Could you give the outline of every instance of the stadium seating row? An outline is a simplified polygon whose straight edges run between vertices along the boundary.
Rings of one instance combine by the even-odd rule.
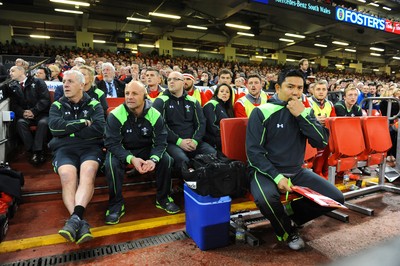
[[[363,161],[368,166],[382,164],[385,160],[387,152],[391,146],[391,141],[390,137],[387,117],[381,116],[368,116],[364,117],[334,117],[328,118],[326,124],[330,132],[329,144],[331,152],[328,162],[330,169],[330,175],[329,180],[334,183],[336,173],[350,170],[357,167],[359,162]],[[229,158],[242,161],[247,162],[245,146],[247,118],[231,118],[222,120],[220,125],[221,131],[222,151]],[[307,143],[303,167],[311,168],[313,159],[317,151]]]

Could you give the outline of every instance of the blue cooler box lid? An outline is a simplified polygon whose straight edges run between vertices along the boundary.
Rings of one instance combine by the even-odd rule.
[[[231,202],[231,198],[228,196],[221,197],[217,198],[212,197],[208,195],[209,196],[203,196],[199,195],[185,184],[184,185],[184,193],[197,203],[197,204],[201,205],[205,205],[218,204]]]

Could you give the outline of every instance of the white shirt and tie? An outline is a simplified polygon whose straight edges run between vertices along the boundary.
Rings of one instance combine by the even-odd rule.
[[[117,94],[114,83],[113,81],[109,82],[105,81],[107,88],[107,97],[117,97]]]

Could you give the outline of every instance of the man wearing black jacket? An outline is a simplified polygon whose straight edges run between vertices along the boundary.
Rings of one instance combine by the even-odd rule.
[[[187,162],[197,154],[217,154],[216,150],[203,140],[206,128],[206,123],[202,109],[199,102],[193,97],[188,95],[184,88],[184,79],[182,74],[178,72],[171,72],[167,79],[168,83],[168,89],[160,96],[155,99],[153,105],[162,115],[165,121],[168,133],[168,141],[167,152],[172,156],[175,161],[175,167],[176,171],[180,170],[183,162]]]
[[[68,240],[79,244],[93,239],[87,221],[83,219],[84,212],[94,193],[94,182],[99,167],[102,163],[103,152],[102,149],[104,145],[103,139],[105,124],[103,108],[99,102],[93,99],[87,94],[83,90],[85,82],[85,78],[83,74],[75,69],[64,72],[63,79],[64,96],[51,105],[49,119],[49,127],[53,137],[49,144],[49,146],[53,152],[53,164],[55,171],[59,174],[61,182],[63,202],[71,216],[66,222],[63,228],[58,233]]]
[[[279,241],[286,241],[290,249],[297,250],[304,248],[304,242],[297,232],[295,225],[300,225],[321,215],[332,210],[331,208],[322,207],[308,199],[303,198],[293,201],[284,207],[280,200],[280,193],[292,192],[291,184],[310,188],[341,203],[344,202],[343,194],[333,185],[310,170],[302,168],[305,150],[306,140],[314,147],[323,148],[327,145],[329,133],[316,119],[311,108],[305,108],[301,100],[304,84],[304,79],[302,73],[296,69],[291,71],[283,71],[280,75],[276,87],[276,93],[269,102],[254,109],[249,118],[246,137],[246,150],[251,173],[251,191],[257,205],[264,216],[270,221]]]
[[[122,194],[122,184],[127,164],[132,164],[140,174],[155,171],[157,188],[156,201],[156,207],[164,210],[170,214],[178,213],[180,210],[169,195],[171,187],[171,167],[173,163],[173,159],[166,153],[167,139],[167,133],[162,116],[157,110],[151,107],[151,102],[147,97],[147,93],[144,85],[137,81],[132,81],[125,89],[125,103],[120,105],[109,114],[107,119],[105,145],[108,151],[106,156],[105,171],[109,187],[109,204],[105,219],[105,223],[110,225],[119,223],[120,218],[125,214],[125,209],[124,200]]]
[[[32,152],[31,163],[35,165],[45,162],[45,156],[43,152],[44,144],[47,138],[48,128],[48,119],[50,103],[50,94],[44,81],[30,76],[26,76],[25,69],[21,66],[13,66],[10,70],[10,74],[12,81],[9,85],[8,94],[11,100],[11,110],[15,112],[18,133],[22,140],[27,151]],[[37,128],[33,136],[29,126],[36,126]]]

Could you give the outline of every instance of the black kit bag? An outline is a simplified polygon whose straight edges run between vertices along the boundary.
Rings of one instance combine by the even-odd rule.
[[[198,194],[204,196],[209,195],[213,197],[219,197],[226,196],[239,197],[244,195],[249,186],[247,176],[246,165],[240,161],[230,160],[220,153],[218,156],[211,154],[198,154],[187,163],[183,163],[182,170],[182,175],[186,184]]]
[[[24,177],[22,173],[11,169],[4,168],[0,168],[0,192],[4,192],[16,198],[20,199],[22,194],[21,189],[21,188],[24,184]]]

